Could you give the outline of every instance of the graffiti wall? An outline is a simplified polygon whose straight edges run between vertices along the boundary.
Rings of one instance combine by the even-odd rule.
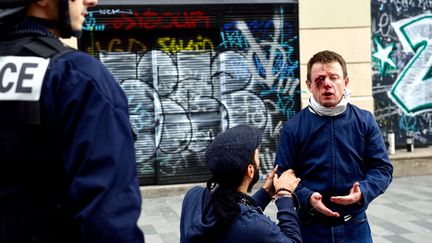
[[[84,24],[84,31],[79,48],[100,59],[113,74],[128,97],[131,122],[137,134],[136,153],[141,184],[163,184],[205,181],[209,176],[204,157],[205,149],[218,133],[238,124],[251,124],[263,131],[263,142],[261,146],[261,173],[265,174],[272,169],[280,126],[300,109],[297,4],[267,4],[233,5],[218,5],[134,6],[100,7],[89,13]]]
[[[389,130],[395,130],[396,144],[399,147],[405,146],[407,134],[414,136],[414,146],[426,146],[432,144],[432,0],[372,0],[372,52],[373,74],[373,95],[375,103],[375,116],[384,134]]]

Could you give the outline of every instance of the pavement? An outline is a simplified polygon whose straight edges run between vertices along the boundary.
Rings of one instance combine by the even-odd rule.
[[[396,177],[386,192],[371,203],[367,212],[374,242],[383,243],[421,243],[432,242],[432,175],[415,176]],[[176,186],[172,186],[171,191],[166,189],[167,195],[159,194],[155,197],[143,197],[141,216],[138,223],[145,234],[146,243],[178,243],[180,235],[179,232],[179,225],[182,203],[184,192],[176,193]],[[276,207],[272,201],[265,210],[264,213],[277,222],[276,217]]]

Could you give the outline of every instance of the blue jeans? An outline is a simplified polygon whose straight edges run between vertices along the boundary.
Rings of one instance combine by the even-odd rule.
[[[367,218],[366,213],[362,212],[352,217],[350,220],[343,224],[336,226],[325,225],[318,222],[309,222],[301,225],[301,231],[302,239],[304,243],[368,243],[373,243],[372,239],[370,227]]]

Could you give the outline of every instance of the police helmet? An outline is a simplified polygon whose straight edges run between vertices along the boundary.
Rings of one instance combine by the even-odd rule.
[[[0,0],[0,28],[3,29],[8,27],[25,16],[25,8],[28,4],[32,2],[32,0]]]
[[[38,0],[0,0],[0,29],[4,29],[14,25],[25,17],[25,8],[31,3]],[[47,27],[51,27],[56,26],[60,31],[60,35],[64,38],[68,38],[72,36],[79,36],[80,32],[73,31],[69,15],[69,9],[68,0],[59,0],[59,20],[55,21],[44,20],[44,21],[39,22]]]

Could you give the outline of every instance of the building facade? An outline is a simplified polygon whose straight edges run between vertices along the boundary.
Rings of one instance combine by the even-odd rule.
[[[150,1],[146,0],[102,1],[89,12],[78,47],[101,60],[113,74],[127,95],[130,107],[131,122],[138,136],[136,146],[139,178],[142,185],[179,183],[204,181],[209,177],[204,158],[204,151],[215,135],[229,127],[244,123],[254,125],[263,131],[264,140],[261,149],[261,171],[264,175],[272,169],[280,126],[306,105],[309,94],[305,85],[307,60],[316,52],[327,49],[340,53],[347,61],[350,82],[349,87],[352,91],[351,102],[374,113],[385,137],[388,130],[395,130],[397,147],[405,146],[406,134],[413,135],[416,146],[432,145],[432,81],[428,81],[432,59],[428,52],[432,31],[428,26],[432,1],[420,0],[403,1],[389,0],[293,0],[289,1],[249,0],[216,1],[208,0]]]

